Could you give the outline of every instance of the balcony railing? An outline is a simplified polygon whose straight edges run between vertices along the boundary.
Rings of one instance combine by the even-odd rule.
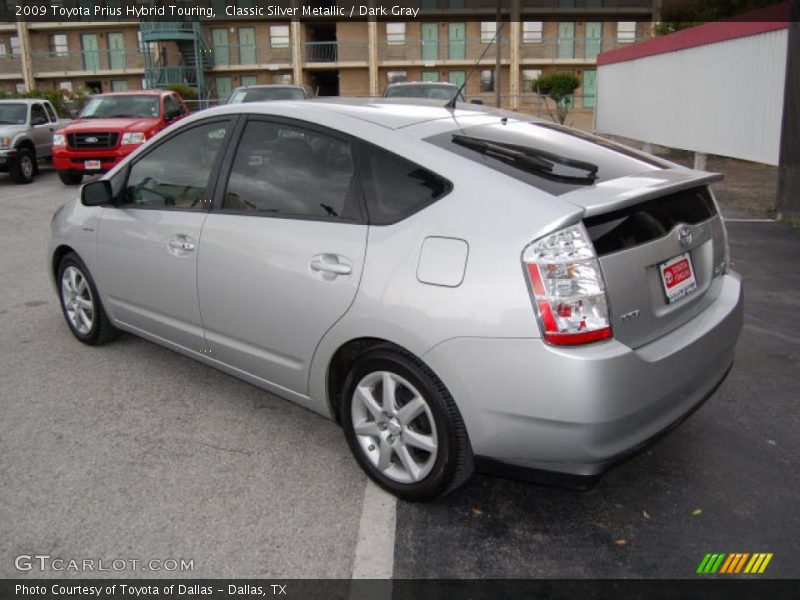
[[[0,56],[0,74],[17,74],[21,80],[22,76],[21,58],[18,56],[11,56],[7,55],[5,56]]]
[[[31,54],[31,62],[35,72],[62,72],[66,74],[73,72],[89,72],[93,73],[107,71],[122,73],[143,70],[145,63],[145,53],[138,50],[111,50],[105,51],[93,50],[70,52],[36,52]]]
[[[609,50],[641,41],[643,39],[637,39],[627,43],[621,43],[614,37],[593,38],[581,37],[564,37],[560,38],[544,38],[538,42],[527,42],[523,41],[520,45],[520,56],[521,60],[537,59],[549,61],[570,60],[594,60],[600,52]]]
[[[290,45],[273,46],[269,45],[215,45],[213,49],[214,59],[214,64],[218,66],[239,66],[260,65],[280,63],[290,63],[292,59],[292,50]]]
[[[365,41],[356,41],[310,42],[304,43],[304,57],[306,63],[323,62],[368,62],[368,43]]]
[[[407,61],[432,61],[456,60],[477,61],[483,54],[485,60],[493,59],[496,55],[496,43],[487,43],[478,38],[469,38],[465,40],[450,40],[446,39],[434,40],[408,39],[401,43],[391,42],[384,40],[379,41],[378,54],[380,62]],[[509,59],[509,40],[501,37],[500,44],[501,59]]]

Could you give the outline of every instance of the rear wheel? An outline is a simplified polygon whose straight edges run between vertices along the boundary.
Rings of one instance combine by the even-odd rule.
[[[446,388],[430,369],[413,356],[390,347],[380,347],[367,353],[357,360],[345,383],[342,398],[342,422],[346,439],[359,464],[374,481],[400,498],[412,501],[430,500],[454,489],[468,479],[473,469],[472,456],[466,431],[458,409]]]
[[[70,329],[77,339],[88,345],[100,345],[116,339],[120,333],[110,322],[104,310],[94,283],[86,267],[77,255],[69,252],[62,260],[59,267],[58,278],[62,311]]]
[[[36,171],[36,166],[35,157],[31,150],[24,148],[20,148],[17,152],[10,169],[10,177],[13,182],[19,184],[27,184],[33,182]]]
[[[76,185],[80,184],[83,178],[83,173],[79,171],[59,171],[59,177],[64,185]]]

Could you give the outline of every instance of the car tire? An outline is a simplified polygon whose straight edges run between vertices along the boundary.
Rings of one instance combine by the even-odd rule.
[[[71,252],[65,255],[59,265],[57,282],[61,307],[68,326],[77,339],[85,344],[93,346],[105,344],[119,337],[121,332],[112,325],[103,307],[94,282],[86,266],[76,254]]]
[[[466,429],[454,400],[444,385],[428,367],[413,355],[390,346],[381,346],[367,352],[356,360],[343,385],[341,416],[345,437],[356,460],[373,481],[399,498],[410,501],[427,501],[452,491],[466,481],[474,470],[472,453]]]
[[[59,177],[63,184],[68,185],[77,185],[81,183],[83,179],[83,173],[78,171],[59,171]]]
[[[17,152],[11,165],[10,170],[10,177],[13,182],[17,184],[28,184],[33,182],[37,169],[35,156],[32,151],[26,148],[20,148]]]

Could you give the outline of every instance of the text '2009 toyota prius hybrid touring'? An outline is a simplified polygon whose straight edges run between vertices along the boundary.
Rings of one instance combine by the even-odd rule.
[[[592,477],[686,416],[714,391],[730,369],[742,321],[741,279],[729,270],[726,231],[708,184],[718,176],[694,171],[580,132],[524,116],[476,107],[459,108],[380,101],[328,101],[235,104],[195,113],[152,139],[54,214],[48,264],[70,330],[84,344],[103,344],[125,330],[211,365],[340,422],[354,456],[373,480],[403,499],[432,499],[462,484],[474,470],[517,469]]]

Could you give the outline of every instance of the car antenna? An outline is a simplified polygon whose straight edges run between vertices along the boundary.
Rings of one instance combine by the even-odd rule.
[[[445,108],[453,110],[456,108],[456,103],[458,98],[464,90],[471,76],[478,67],[480,63],[493,43],[497,43],[497,49],[498,53],[500,50],[498,37],[505,23],[500,21],[500,25],[496,30],[492,39],[488,44],[467,75],[464,81],[452,99],[445,104]],[[499,81],[494,83],[499,86]]]

